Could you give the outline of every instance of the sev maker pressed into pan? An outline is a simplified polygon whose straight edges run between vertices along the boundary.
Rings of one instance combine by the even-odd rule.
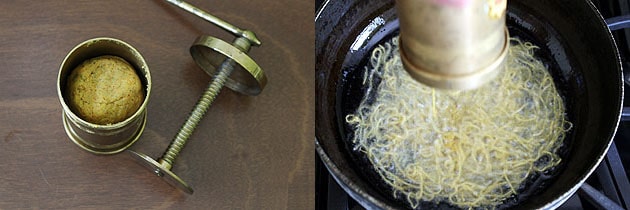
[[[477,88],[496,77],[505,67],[509,44],[509,35],[506,25],[506,14],[507,0],[490,0],[486,1],[476,0],[453,1],[443,0],[396,0],[395,8],[399,18],[400,28],[400,56],[404,67],[411,77],[424,84],[436,88],[456,90],[465,90]]]

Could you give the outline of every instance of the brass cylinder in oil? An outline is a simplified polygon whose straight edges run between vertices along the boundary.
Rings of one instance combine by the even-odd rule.
[[[495,77],[504,66],[509,44],[508,32],[506,28],[505,20],[506,0],[396,0],[396,7],[400,25],[400,47],[401,59],[405,68],[413,78],[420,82],[433,87],[460,90],[476,88]]]

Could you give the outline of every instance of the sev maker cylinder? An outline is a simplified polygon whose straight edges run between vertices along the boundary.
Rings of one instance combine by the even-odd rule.
[[[415,80],[432,87],[444,89],[459,90],[474,89],[493,79],[505,66],[509,43],[509,35],[505,24],[507,0],[396,0],[396,8],[400,25],[400,36],[399,41],[401,59],[405,69]]]
[[[86,151],[96,154],[113,154],[121,152],[130,146],[139,139],[146,125],[146,109],[151,91],[151,76],[147,65],[144,59],[138,51],[130,45],[120,40],[106,37],[101,37],[87,40],[79,44],[70,51],[61,64],[57,81],[57,91],[62,108],[62,113],[63,123],[66,133],[75,144]],[[104,125],[89,122],[81,118],[70,108],[68,98],[65,94],[65,90],[68,77],[73,70],[84,61],[101,55],[111,55],[120,57],[127,61],[132,66],[139,77],[143,86],[144,94],[143,101],[139,108],[129,117],[120,122]]]

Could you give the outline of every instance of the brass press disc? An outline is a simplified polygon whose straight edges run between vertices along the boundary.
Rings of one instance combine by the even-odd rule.
[[[244,52],[240,50],[236,47],[220,39],[209,36],[200,36],[195,41],[191,47],[190,52],[197,65],[203,69],[207,73],[212,77],[222,62],[228,58],[234,60],[237,65],[227,80],[225,85],[231,89],[238,92],[249,95],[258,95],[266,85],[267,79],[261,67]]]

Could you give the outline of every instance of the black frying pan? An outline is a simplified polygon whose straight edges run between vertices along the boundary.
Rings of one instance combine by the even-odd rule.
[[[541,47],[536,53],[548,67],[566,104],[568,118],[575,125],[564,140],[565,146],[561,149],[562,163],[553,173],[542,175],[550,177],[545,182],[529,183],[526,189],[528,196],[510,199],[503,207],[510,207],[528,209],[557,207],[572,195],[593,171],[603,158],[614,136],[619,121],[623,98],[622,72],[619,56],[612,36],[604,21],[592,4],[585,0],[510,0],[508,4],[507,24],[511,35],[531,42]],[[362,88],[357,80],[365,62],[365,58],[378,43],[397,33],[398,24],[393,1],[371,0],[350,0],[346,1],[326,1],[316,16],[316,150],[335,179],[352,197],[364,206],[370,208],[408,208],[402,201],[394,199],[387,187],[382,183],[362,154],[353,151],[347,137],[351,134],[343,119],[357,107],[363,95]],[[424,207],[438,207],[429,203]]]

